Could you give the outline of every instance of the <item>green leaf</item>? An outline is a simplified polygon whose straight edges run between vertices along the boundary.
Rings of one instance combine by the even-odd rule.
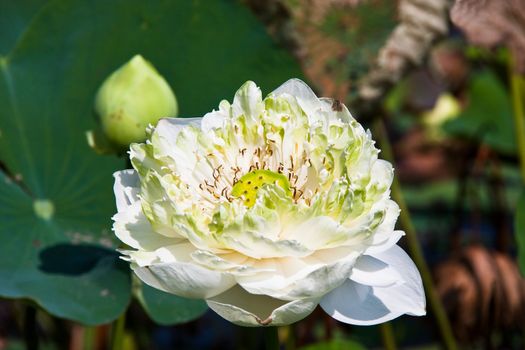
[[[204,314],[208,308],[206,304],[203,300],[190,299],[184,298],[155,289],[143,283],[141,287],[142,298],[139,299],[144,308],[150,317],[157,323],[163,325],[173,325],[188,322],[197,318]]]
[[[123,311],[127,305],[130,295],[129,269],[118,257],[115,252],[100,245],[109,233],[95,235],[87,232],[102,232],[100,227],[79,216],[73,216],[71,211],[62,210],[62,202],[57,201],[55,213],[49,202],[36,201],[17,184],[0,172],[0,235],[2,242],[0,246],[0,292],[3,296],[18,298],[26,297],[31,298],[55,315],[81,321],[88,324],[107,322]],[[88,214],[90,208],[78,205],[80,209]],[[69,203],[73,208],[76,203]]]
[[[525,275],[525,190],[523,190],[517,204],[515,215],[515,235],[518,247],[518,261],[520,269],[523,275]]]
[[[21,0],[19,1],[2,1],[0,4],[0,33],[2,33],[2,37],[0,41],[0,55],[8,53],[16,43],[17,39],[27,27],[29,23],[34,16],[49,0]]]
[[[485,71],[475,75],[470,82],[468,98],[468,105],[464,111],[457,118],[445,123],[444,130],[453,135],[465,137],[487,144],[496,150],[506,154],[516,154],[516,147],[515,132],[513,128],[512,106],[510,98],[502,83],[494,74],[489,71]]]
[[[236,1],[192,1],[94,0],[0,1],[0,160],[0,296],[33,299],[52,314],[90,324],[105,323],[117,318],[127,306],[131,294],[129,268],[115,257],[116,242],[111,231],[111,217],[115,212],[112,172],[125,167],[125,161],[112,156],[100,156],[88,147],[84,133],[97,127],[92,112],[94,95],[102,80],[138,52],[153,63],[177,94],[181,116],[198,116],[215,108],[221,99],[229,98],[245,80],[254,80],[267,92],[289,78],[301,75],[298,66],[288,54],[277,48],[249,11]],[[150,307],[153,314],[159,308]]]

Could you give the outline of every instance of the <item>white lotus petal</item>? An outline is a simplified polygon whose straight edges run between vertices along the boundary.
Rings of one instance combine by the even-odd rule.
[[[164,118],[159,120],[155,128],[151,138],[152,141],[155,145],[154,153],[156,157],[163,157],[165,156],[176,157],[176,154],[172,152],[177,148],[177,139],[180,132],[187,126],[192,125],[198,128],[200,128],[202,118],[198,117],[196,118]]]
[[[326,113],[326,116],[330,119],[337,119],[347,123],[355,120],[349,111],[346,106],[339,101],[331,98],[324,98],[318,98],[322,104],[322,111]]]
[[[171,140],[175,141],[179,133],[185,126],[192,125],[198,128],[200,128],[203,117],[194,117],[192,118],[163,118],[159,120],[155,129],[159,137],[163,138],[167,141]]]
[[[389,194],[389,189],[393,181],[394,175],[394,171],[391,163],[382,159],[377,159],[372,166],[371,173],[371,179],[367,187],[367,191],[374,193],[383,194]]]
[[[264,109],[264,105],[262,101],[262,94],[260,89],[255,83],[251,81],[246,81],[236,93],[232,105],[234,116],[244,115],[249,118],[255,118],[259,117]]]
[[[314,310],[318,303],[318,299],[306,299],[290,301],[281,300],[262,295],[254,295],[247,292],[239,286],[235,286],[221,294],[207,300],[208,306],[222,317],[235,324],[242,326],[278,326],[290,324],[304,318]]]
[[[186,262],[191,262],[191,254],[197,249],[191,243],[185,240],[183,243],[176,244],[162,247],[157,249],[156,253],[161,263]]]
[[[396,230],[389,234],[391,235],[386,236],[386,239],[381,240],[380,243],[378,243],[374,245],[369,246],[365,252],[367,254],[371,254],[371,255],[380,253],[391,248],[391,247],[396,245],[400,238],[404,236],[405,232],[400,230]]]
[[[228,101],[224,100],[219,103],[219,110],[214,110],[204,115],[202,119],[201,125],[201,129],[205,132],[207,132],[213,129],[219,128],[223,127],[223,124],[225,120],[229,119],[230,115],[230,110],[231,106]]]
[[[215,254],[209,251],[197,250],[191,254],[192,259],[197,263],[209,269],[230,273],[235,276],[242,275],[251,275],[265,271],[269,271],[271,270],[257,268],[253,266],[253,259],[250,259],[240,253],[234,252],[230,252],[223,254]]]
[[[396,245],[388,250],[374,257],[394,267],[400,274],[405,282],[385,287],[369,286],[358,283],[348,279],[343,285],[324,296],[320,303],[321,307],[330,315],[341,322],[359,325],[372,325],[386,322],[403,314],[418,316],[424,315],[426,302],[420,275],[412,261],[404,251]]]
[[[292,96],[296,98],[299,105],[306,113],[309,117],[312,116],[322,109],[322,105],[318,98],[308,85],[299,79],[294,78],[287,81],[280,86],[276,89],[270,94],[276,97],[286,94]]]
[[[141,203],[137,201],[128,206],[126,209],[114,215],[113,218],[114,222],[113,227],[115,234],[122,242],[135,249],[152,250],[165,246],[175,244],[181,241],[181,239],[167,237],[156,232],[152,228],[150,223],[144,215],[142,211]]]
[[[236,277],[238,283],[249,292],[255,294],[264,294],[276,298],[286,300],[293,300],[299,298],[309,298],[321,296],[344,282],[348,278],[359,252],[343,247],[318,251],[307,257],[297,258],[265,259],[255,267],[268,269],[272,272],[263,272],[253,275]]]
[[[382,223],[376,228],[374,234],[367,250],[367,253],[378,253],[387,250],[397,243],[400,238],[404,235],[403,231],[395,230],[395,226],[400,210],[398,204],[391,200],[387,200],[385,210],[385,216]]]
[[[365,240],[365,236],[366,230],[359,226],[351,227],[346,227],[337,222],[333,219],[327,216],[316,216],[304,221],[293,228],[287,230],[286,237],[297,240],[301,244],[310,250],[331,248],[351,243],[354,245],[358,245]]]
[[[126,210],[130,205],[138,200],[137,194],[140,186],[138,174],[135,170],[130,169],[126,170],[118,171],[113,174],[115,180],[114,187],[113,187],[116,200],[117,210],[120,212]]]
[[[113,216],[114,223],[113,229],[117,237],[123,242],[133,248],[148,250],[153,250],[166,245],[173,245],[181,240],[174,238],[168,238],[157,233],[153,230],[149,222],[143,214],[141,204],[138,197],[139,187],[139,181],[138,174],[133,170],[124,170],[114,174],[115,180],[114,189],[117,200],[118,213]]]
[[[143,282],[155,288],[184,297],[193,298],[209,298],[219,294],[235,285],[235,281],[231,275],[210,270],[192,263],[182,262],[175,262],[171,263],[161,263],[143,267],[137,266],[132,264],[132,269]]]
[[[248,231],[236,236],[225,234],[220,238],[221,242],[225,243],[228,247],[249,257],[258,259],[265,258],[271,258],[288,257],[293,256],[298,257],[307,256],[313,252],[299,242],[294,240],[272,240],[257,232],[250,232]]]
[[[219,128],[223,126],[224,119],[225,120],[228,116],[222,111],[217,111],[213,111],[208,113],[203,116],[201,126],[203,131],[207,132],[208,131],[215,128]]]
[[[141,267],[147,266],[152,264],[158,262],[158,257],[156,252],[152,251],[132,250],[128,250],[122,249],[117,251],[124,255],[120,258],[126,261],[130,261],[131,263]]]
[[[402,277],[394,267],[378,259],[368,255],[363,255],[356,261],[349,278],[354,281],[364,285],[383,287],[391,286],[391,285],[404,283]]]

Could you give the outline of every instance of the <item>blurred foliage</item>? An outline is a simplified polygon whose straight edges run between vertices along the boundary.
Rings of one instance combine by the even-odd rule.
[[[301,77],[301,72],[291,57],[272,42],[262,26],[245,7],[233,1],[158,1],[122,0],[69,1],[63,0],[0,2],[0,103],[3,107],[0,113],[0,240],[0,295],[13,298],[30,298],[54,315],[90,324],[106,323],[125,311],[130,299],[130,279],[128,265],[117,258],[109,221],[115,211],[111,173],[125,167],[125,160],[114,157],[97,155],[88,147],[84,134],[95,126],[92,110],[95,91],[106,76],[135,54],[140,53],[154,64],[177,93],[182,116],[198,116],[213,109],[222,98],[228,98],[245,80],[254,79],[266,93],[290,77]],[[155,320],[165,323],[186,321],[202,311],[202,305],[163,295],[163,299],[173,310],[162,310],[158,304],[158,296],[147,290],[143,301]]]
[[[320,96],[328,96],[346,101],[349,95],[354,95],[357,81],[367,73],[368,69],[374,62],[378,52],[397,23],[397,2],[386,0],[311,0],[307,1],[283,0],[290,14],[289,25],[297,32],[300,39],[296,44],[294,51],[301,60],[305,74],[314,85]]]
[[[469,85],[468,96],[468,105],[460,115],[455,119],[445,123],[444,130],[453,135],[465,137],[477,142],[486,144],[498,151],[507,154],[515,154],[516,150],[515,131],[513,125],[513,112],[510,98],[502,82],[491,71],[485,71],[474,75]]]
[[[346,74],[339,78],[345,80],[349,78],[355,81],[365,75],[374,63],[380,48],[383,46],[387,38],[396,24],[397,7],[396,2],[387,0],[373,0],[369,1],[363,1],[351,7],[351,11],[343,11],[339,8],[335,8],[329,11],[321,26],[322,32],[339,40],[349,51],[347,55],[345,64]]]

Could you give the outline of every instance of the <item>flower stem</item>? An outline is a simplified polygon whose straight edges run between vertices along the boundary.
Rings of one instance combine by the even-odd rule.
[[[280,348],[278,336],[278,331],[277,327],[265,327],[264,330],[265,350],[277,350]]]
[[[280,328],[280,330],[284,330],[285,348],[287,350],[293,350],[296,348],[295,343],[295,329],[294,324],[289,324],[291,325],[285,326]],[[283,336],[279,338],[283,339]],[[278,335],[280,335],[279,333],[278,331]]]
[[[123,344],[125,328],[126,312],[123,312],[115,322],[113,323],[111,341],[111,349],[114,350],[119,350],[123,348]]]
[[[95,341],[96,333],[96,327],[94,326],[87,326],[83,328],[82,337],[82,344],[83,350],[91,350],[95,349],[96,339]]]
[[[414,226],[397,177],[394,177],[391,189],[391,195],[393,200],[399,205],[401,212],[399,217],[401,225],[405,231],[406,235],[406,240],[410,254],[414,261],[421,275],[427,298],[432,309],[442,337],[446,349],[451,350],[457,350],[457,345],[452,330],[451,326],[442,303],[437,294],[432,278],[430,270],[424,258],[421,247],[418,240],[416,231]],[[383,158],[394,164],[394,159],[391,145],[386,130],[385,124],[381,118],[377,118],[374,122],[374,133],[381,146]]]
[[[519,160],[520,166],[520,170],[523,184],[525,185],[525,110],[523,102],[524,95],[524,91],[522,91],[523,85],[522,77],[514,71],[514,65],[511,61],[509,64],[512,100],[514,112],[514,119]]]
[[[380,325],[381,335],[383,343],[384,349],[387,350],[395,350],[397,349],[395,337],[392,326],[393,325],[389,322]]]

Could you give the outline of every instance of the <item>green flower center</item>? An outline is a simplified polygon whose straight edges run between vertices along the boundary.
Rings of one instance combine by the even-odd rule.
[[[268,170],[256,170],[242,176],[235,184],[232,188],[231,194],[235,197],[242,198],[247,207],[251,207],[254,205],[258,190],[262,188],[265,185],[275,184],[285,190],[286,194],[291,196],[290,184],[286,176],[282,174]]]

